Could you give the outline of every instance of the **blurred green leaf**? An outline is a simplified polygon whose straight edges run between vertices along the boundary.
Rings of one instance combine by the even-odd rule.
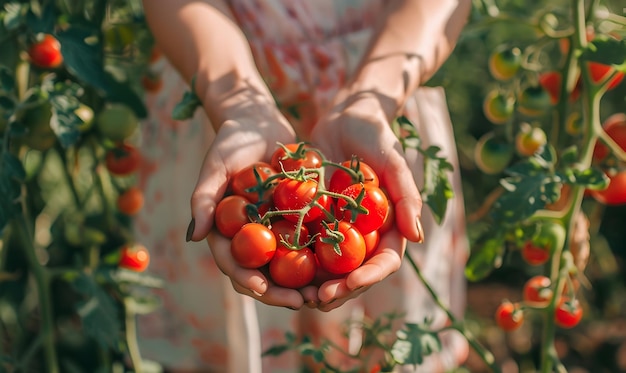
[[[424,152],[424,184],[422,192],[421,190],[423,200],[429,206],[435,220],[439,224],[442,222],[446,212],[448,202],[454,195],[453,189],[450,180],[450,173],[453,169],[453,165],[443,157],[436,156],[440,148],[432,146]]]
[[[593,40],[583,52],[581,56],[582,60],[592,61],[607,65],[611,65],[621,71],[626,72],[626,40],[620,40],[607,36],[600,36]]]
[[[397,363],[403,365],[411,365],[416,366],[422,364],[425,357],[437,352],[441,351],[442,345],[437,333],[430,331],[428,324],[424,326],[412,323],[406,323],[403,329],[397,331],[397,339],[393,345],[391,351],[392,356]]]
[[[505,243],[504,234],[500,231],[496,229],[483,233],[473,245],[465,270],[466,278],[470,281],[479,281],[487,277],[495,268],[499,267],[501,260],[505,250]]]

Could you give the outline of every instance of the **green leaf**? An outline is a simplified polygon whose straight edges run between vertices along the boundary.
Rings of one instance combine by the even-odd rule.
[[[435,220],[439,225],[443,220],[449,200],[455,196],[450,181],[450,177],[449,173],[453,168],[452,164],[448,162],[445,158],[436,156],[440,149],[434,146],[427,149],[424,153],[424,183],[423,190],[421,191],[424,202],[428,205],[432,212]]]
[[[80,138],[80,134],[79,127],[82,121],[75,112],[79,105],[79,101],[74,96],[58,95],[52,95],[50,100],[52,105],[52,115],[50,123],[51,128],[55,133],[61,145],[65,148],[75,144]]]
[[[35,33],[52,33],[55,25],[56,19],[56,9],[53,2],[47,2],[45,7],[41,10],[38,6],[34,6],[32,1],[30,6],[29,11],[26,16],[26,22],[29,28]]]
[[[489,275],[495,268],[499,267],[503,255],[505,250],[505,243],[504,234],[499,231],[488,231],[482,234],[477,241],[472,245],[472,249],[465,270],[466,278],[470,281],[480,281]]]
[[[597,62],[607,65],[611,65],[621,71],[626,72],[626,40],[620,40],[607,36],[599,36],[592,41],[583,52],[581,56],[582,60]]]
[[[25,23],[26,17],[26,13],[28,9],[28,5],[24,4],[23,5],[18,2],[10,2],[5,4],[4,8],[6,12],[3,19],[4,27],[9,31],[17,29],[21,25]]]
[[[190,91],[185,92],[181,101],[177,103],[173,110],[172,114],[172,118],[176,120],[186,120],[192,118],[197,108],[201,106],[201,102],[197,96]]]
[[[494,221],[504,224],[514,224],[528,218],[540,209],[544,208],[548,200],[548,196],[553,194],[553,191],[545,192],[551,188],[556,188],[555,184],[561,182],[561,178],[556,175],[545,172],[521,177],[510,177],[501,180],[501,184],[506,191],[496,201],[493,206],[490,214]]]
[[[127,311],[139,315],[143,315],[151,313],[160,308],[162,303],[159,297],[153,296],[133,296],[125,300],[125,304]]]
[[[12,92],[15,87],[15,80],[14,73],[8,67],[4,66],[0,66],[0,91],[7,92]]]
[[[278,356],[290,350],[291,346],[287,344],[282,344],[280,345],[274,345],[270,347],[262,353],[262,356]]]
[[[119,350],[119,343],[122,337],[122,326],[118,316],[121,312],[113,300],[96,282],[93,277],[81,273],[81,275],[76,277],[71,283],[74,289],[83,296],[83,300],[79,301],[76,305],[76,309],[77,313],[81,318],[84,330],[87,335],[92,337],[103,346],[109,347],[115,350]]]
[[[608,187],[610,180],[606,174],[603,171],[596,167],[582,170],[573,169],[573,174],[575,178],[575,184],[582,185],[589,189],[596,190],[602,190]]]
[[[115,269],[105,269],[98,271],[98,279],[106,283],[124,283],[153,288],[163,288],[163,280],[156,276],[146,273],[142,273],[122,268],[117,268]]]
[[[397,332],[397,339],[393,345],[391,351],[392,356],[397,363],[403,365],[418,365],[423,363],[425,357],[431,354],[441,351],[442,345],[437,333],[430,331],[427,327],[423,327],[417,324],[411,323],[407,323],[404,328]]]

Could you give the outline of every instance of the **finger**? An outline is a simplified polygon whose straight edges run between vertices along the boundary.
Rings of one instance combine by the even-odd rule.
[[[319,289],[315,286],[306,286],[306,287],[299,289],[300,293],[301,293],[305,303],[306,306],[310,308],[317,308],[320,302],[318,294]]]
[[[260,296],[264,295],[267,291],[269,287],[267,279],[259,270],[253,269],[246,269],[239,266],[234,259],[230,250],[230,244],[231,240],[212,230],[209,234],[207,240],[217,266],[226,276],[230,277],[233,282],[246,289]]]
[[[378,247],[372,257],[366,262],[349,274],[346,279],[346,286],[350,289],[357,289],[373,285],[383,280],[391,274],[395,272],[400,268],[406,245],[406,240],[396,229],[392,229],[382,235]]]
[[[346,285],[346,279],[340,279],[336,280],[333,280],[323,284],[320,288],[320,301],[318,308],[320,311],[327,312],[332,310],[341,306],[351,299],[354,299],[368,289],[366,287],[355,290],[349,289]]]
[[[381,184],[386,190],[395,211],[395,223],[400,231],[408,240],[416,242],[422,242],[424,237],[421,228],[420,220],[423,201],[417,186],[412,177],[407,175],[412,175],[411,170],[406,160],[398,150],[393,152],[388,156],[387,161],[380,176],[381,180]]]
[[[262,296],[256,294],[238,283],[233,281],[233,288],[240,293],[251,297],[267,305],[284,307],[295,310],[301,309],[304,304],[304,300],[301,294],[296,290],[284,288],[276,286],[270,286]]]

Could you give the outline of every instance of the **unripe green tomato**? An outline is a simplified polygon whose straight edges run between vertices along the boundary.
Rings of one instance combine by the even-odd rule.
[[[504,95],[499,90],[491,90],[486,96],[483,102],[483,110],[484,114],[489,121],[494,124],[505,124],[513,114],[514,110],[514,100]]]
[[[92,128],[93,124],[94,112],[90,107],[86,105],[81,103],[80,105],[74,112],[83,122],[78,126],[78,130],[83,133],[87,131]]]
[[[516,75],[520,68],[521,64],[521,51],[518,47],[511,48],[499,47],[489,56],[488,67],[491,74],[494,78],[500,81],[506,81],[511,79]]]
[[[496,137],[494,132],[488,132],[481,137],[476,145],[474,152],[475,161],[478,168],[485,173],[490,174],[496,174],[501,172],[507,167],[514,155],[514,148],[512,144],[503,139]]]
[[[521,91],[518,98],[518,110],[523,114],[529,116],[538,116],[546,112],[552,105],[551,97],[548,91],[538,84],[537,86],[528,86]]]
[[[565,227],[560,222],[552,220],[541,220],[537,233],[532,240],[533,244],[547,249],[551,252],[563,248],[567,233]]]
[[[515,143],[516,149],[519,154],[523,156],[530,156],[534,154],[544,146],[547,142],[547,136],[543,129],[539,127],[532,127],[526,124],[527,125],[522,125],[520,132],[518,132],[515,139]]]
[[[98,113],[96,120],[96,125],[99,132],[107,139],[115,141],[122,141],[130,137],[137,129],[139,124],[136,116],[132,110],[128,106],[121,104],[111,104]]]

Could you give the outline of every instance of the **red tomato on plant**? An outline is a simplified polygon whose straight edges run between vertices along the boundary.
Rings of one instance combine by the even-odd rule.
[[[300,180],[287,178],[280,181],[275,188],[273,195],[273,202],[277,210],[292,211],[298,211],[313,204],[313,201],[317,198],[318,202],[324,207],[329,206],[329,199],[326,194],[317,197],[318,183],[312,180]],[[312,207],[304,216],[304,222],[310,222],[322,216],[323,212],[319,207]],[[287,213],[282,216],[289,221],[298,221],[299,214],[293,214]]]
[[[243,226],[251,221],[248,215],[248,206],[251,203],[245,197],[237,195],[231,195],[223,198],[217,205],[215,212],[215,224],[219,232],[226,237],[233,237]]]
[[[626,151],[626,114],[622,113],[616,113],[606,118],[603,124],[603,128],[606,133],[610,137],[619,145],[622,150]],[[593,157],[595,161],[602,161],[610,154],[610,150],[604,142],[598,141],[594,148]]]
[[[360,194],[364,191],[363,196],[359,204],[368,211],[366,214],[351,207],[345,199],[338,199],[336,203],[337,208],[335,212],[337,218],[351,222],[362,234],[366,234],[378,229],[383,226],[389,210],[389,203],[386,195],[380,188],[369,184],[353,184],[341,192],[341,194],[350,197],[358,202]]]
[[[245,225],[232,237],[231,246],[231,253],[236,262],[242,267],[252,269],[261,267],[268,263],[273,258],[277,248],[277,243],[274,235],[270,229],[263,224],[251,222]]]
[[[495,315],[495,319],[496,323],[502,330],[507,332],[516,330],[523,324],[524,318],[523,311],[519,307],[517,303],[512,303],[508,301],[503,301],[499,306],[496,311]]]
[[[616,70],[613,67],[596,62],[588,61],[588,66],[592,80],[596,83],[600,83]],[[620,84],[624,77],[624,73],[620,72],[616,72],[618,73],[612,78],[607,87],[608,90],[614,89],[616,87]]]
[[[361,183],[368,183],[379,187],[379,179],[377,174],[370,166],[363,162],[354,159],[341,162],[341,165],[354,171],[357,175],[352,175],[347,171],[337,167],[333,172],[329,181],[328,188],[329,191],[337,193],[341,193],[345,189],[351,185]]]
[[[274,256],[269,263],[269,272],[272,280],[278,285],[286,288],[299,289],[311,283],[316,275],[317,265],[315,255],[311,249],[305,247],[297,250],[293,250],[281,245],[279,245]]]
[[[105,165],[108,171],[113,174],[119,176],[124,176],[129,175],[138,170],[141,162],[141,155],[138,149],[132,145],[128,144],[121,144],[115,148],[108,150],[105,157]]]
[[[119,195],[117,201],[117,206],[119,211],[127,215],[134,215],[138,213],[143,207],[144,203],[144,198],[143,191],[136,187],[130,187]]]
[[[150,260],[150,256],[148,251],[143,245],[139,244],[135,244],[131,245],[126,245],[122,247],[121,252],[120,258],[118,264],[121,267],[138,272],[142,272],[146,270],[149,264]]]
[[[529,279],[525,284],[523,290],[523,298],[525,303],[533,307],[544,307],[548,305],[552,297],[553,292],[551,288],[551,281],[549,277],[538,275]]]
[[[254,203],[271,199],[271,195],[274,185],[264,185],[264,182],[270,177],[277,174],[277,171],[267,163],[263,162],[257,162],[237,172],[232,178],[230,184],[233,193],[247,198],[250,202]]]
[[[563,225],[557,222],[549,220],[545,220],[540,223],[537,233],[531,239],[527,241],[522,249],[522,256],[530,265],[540,265],[545,263],[548,261],[555,249],[560,248],[564,245],[566,235],[566,231]]]
[[[52,34],[45,34],[42,38],[30,46],[28,50],[28,54],[32,63],[36,66],[47,69],[53,69],[59,67],[63,62],[63,56],[61,53],[61,44]]]
[[[293,143],[280,146],[275,150],[271,158],[270,164],[277,172],[286,171],[296,171],[303,167],[306,168],[320,168],[322,165],[322,158],[319,153],[304,143]]]
[[[526,241],[522,249],[522,257],[528,264],[533,265],[540,265],[544,264],[550,259],[551,253],[549,249],[542,247],[537,246],[531,241]]]
[[[361,233],[351,224],[345,221],[339,221],[330,225],[331,230],[324,229],[317,238],[314,244],[314,249],[320,265],[326,271],[333,274],[343,274],[351,272],[362,264],[365,257],[365,242]],[[337,231],[341,235],[336,235]]]
[[[578,300],[576,299],[572,299],[562,298],[559,302],[555,311],[555,321],[556,325],[562,328],[572,328],[576,326],[581,320],[583,315],[583,311]]]
[[[608,187],[602,190],[590,190],[591,196],[597,201],[603,204],[611,206],[626,204],[626,171],[622,171],[612,175],[608,175],[610,181]]]

